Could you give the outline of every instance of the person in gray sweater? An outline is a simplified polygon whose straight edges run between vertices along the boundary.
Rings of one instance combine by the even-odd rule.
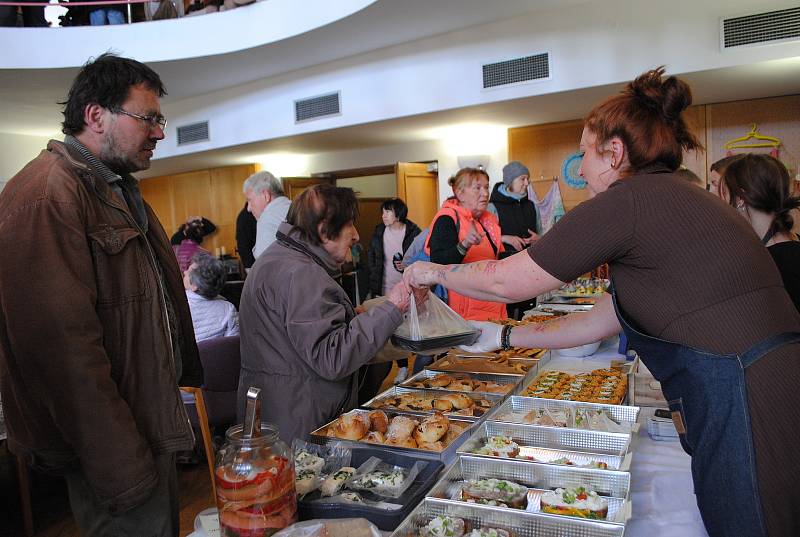
[[[387,295],[387,300],[363,313],[357,314],[352,303],[338,281],[350,248],[359,238],[354,223],[357,216],[357,201],[353,189],[316,184],[304,192],[292,203],[285,222],[279,226],[276,239],[255,262],[246,281],[240,306],[241,354],[242,359],[239,390],[239,414],[241,419],[246,390],[252,386],[262,388],[262,419],[276,424],[284,441],[300,438],[356,406],[358,386],[357,373],[360,367],[372,359],[402,321],[402,314],[408,307],[410,290],[403,282],[397,284]]]

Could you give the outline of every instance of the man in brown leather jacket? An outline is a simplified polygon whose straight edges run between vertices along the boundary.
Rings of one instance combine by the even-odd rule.
[[[200,386],[202,374],[189,311],[176,259],[160,222],[144,200],[131,173],[148,168],[156,143],[163,138],[166,121],[160,113],[159,98],[166,93],[157,74],[139,62],[106,54],[85,65],[74,81],[64,108],[64,143],[51,141],[46,149],[12,178],[0,195],[0,250],[6,253],[0,268],[0,383],[11,450],[36,468],[65,474],[73,511],[84,536],[178,536],[179,526],[175,452],[193,447],[193,437],[177,386]]]

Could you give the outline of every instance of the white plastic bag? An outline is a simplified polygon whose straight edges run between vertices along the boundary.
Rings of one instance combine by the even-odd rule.
[[[434,294],[428,290],[427,300],[418,307],[413,293],[411,296],[409,308],[404,317],[403,323],[395,330],[392,340],[393,344],[401,348],[417,352],[426,352],[431,353],[442,352],[459,345],[469,345],[473,343],[479,334],[471,325]]]

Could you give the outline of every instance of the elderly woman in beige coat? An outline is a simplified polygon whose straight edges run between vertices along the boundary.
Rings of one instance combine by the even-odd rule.
[[[285,223],[281,224],[276,235],[277,239],[256,261],[245,283],[240,307],[241,351],[242,362],[239,388],[240,418],[246,389],[253,385],[262,389],[262,419],[277,424],[283,441],[301,438],[342,413],[355,407],[358,388],[357,373],[360,367],[372,359],[402,321],[402,314],[408,307],[409,288],[401,281],[388,293],[386,301],[358,315],[338,280],[349,250],[359,237],[354,224],[357,214],[357,201],[352,189],[317,184],[303,192],[292,204]]]

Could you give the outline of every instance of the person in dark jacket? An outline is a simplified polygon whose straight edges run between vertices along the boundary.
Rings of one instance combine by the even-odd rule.
[[[489,205],[487,209],[498,217],[502,234],[501,239],[505,246],[505,252],[499,257],[503,259],[525,249],[537,240],[538,236],[535,232],[537,225],[537,216],[536,209],[532,201],[528,198],[527,193],[529,182],[529,169],[518,161],[512,161],[503,167],[503,182],[496,184],[491,194]],[[509,317],[520,320],[525,311],[535,306],[535,299],[506,305]]]
[[[256,243],[256,239],[257,221],[254,215],[247,210],[247,204],[246,202],[236,219],[236,235],[237,251],[244,269],[250,269],[256,260],[253,254],[253,248]]]
[[[154,212],[143,199],[133,172],[148,169],[157,142],[163,139],[166,120],[160,113],[160,97],[166,93],[158,74],[140,62],[106,53],[84,66],[73,82],[64,109],[64,143],[53,140],[7,184],[0,196],[0,246],[13,254],[0,263],[0,381],[10,450],[36,468],[65,476],[70,502],[81,535],[88,537],[178,536],[180,526],[176,452],[193,449],[193,437],[178,386],[201,386],[203,379],[189,308],[180,272],[166,234]]]
[[[402,257],[421,230],[416,224],[408,219],[408,207],[399,197],[384,201],[381,206],[382,223],[376,226],[368,252],[368,262],[370,290],[373,297],[385,295],[402,277]],[[383,380],[391,368],[391,363],[369,365],[359,398],[365,402],[376,395]],[[395,385],[406,380],[408,370],[408,359],[397,360],[398,372],[394,380]]]

